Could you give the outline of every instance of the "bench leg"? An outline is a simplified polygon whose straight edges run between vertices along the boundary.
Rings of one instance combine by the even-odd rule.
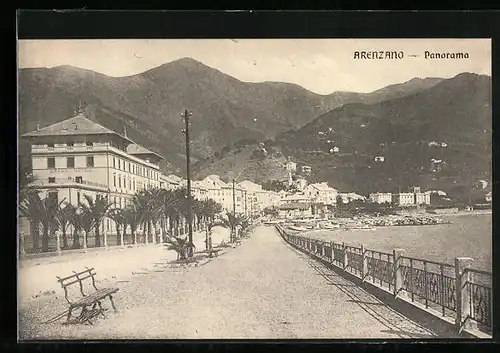
[[[117,310],[116,307],[114,303],[113,296],[111,295],[109,295],[109,298],[112,306],[116,314]]]
[[[70,308],[69,309],[67,316],[67,319],[65,323],[65,324],[69,324],[71,319],[72,314],[72,310],[74,309]]]
[[[99,307],[101,315],[104,317],[102,318],[106,318],[106,317],[104,313],[104,310],[100,301],[97,302],[97,303]]]

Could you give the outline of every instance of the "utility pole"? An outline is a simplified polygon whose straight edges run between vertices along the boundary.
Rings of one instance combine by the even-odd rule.
[[[186,149],[186,164],[187,186],[187,204],[188,226],[188,240],[190,244],[188,248],[188,257],[193,257],[193,248],[191,244],[193,243],[192,215],[192,202],[191,187],[190,164],[190,149],[189,126],[189,117],[193,114],[185,110],[181,115],[183,116],[185,124],[185,129],[182,131],[185,133]]]
[[[244,203],[245,211],[245,216],[248,216],[247,207],[247,191],[245,190],[244,192],[245,196],[244,200],[245,204]]]
[[[235,190],[235,180],[233,177],[232,181],[232,185],[233,201],[233,215],[236,216],[236,208],[235,197],[236,199]]]

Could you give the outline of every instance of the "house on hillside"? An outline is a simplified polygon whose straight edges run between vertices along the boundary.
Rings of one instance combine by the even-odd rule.
[[[310,198],[316,203],[321,203],[327,205],[335,205],[338,193],[339,191],[329,186],[325,181],[321,183],[316,183],[308,185],[304,190],[304,194]]]
[[[383,204],[384,203],[391,203],[392,201],[392,194],[390,193],[376,192],[378,193],[371,193],[369,196],[369,200],[373,203]]]
[[[302,178],[299,178],[295,180],[293,184],[296,188],[297,190],[302,191],[306,188],[308,183],[306,179]]]
[[[345,204],[349,203],[353,201],[365,201],[366,199],[367,198],[363,196],[353,192],[349,193],[340,193],[339,195],[341,196],[342,200],[343,203]]]
[[[285,218],[302,218],[311,217],[313,214],[312,207],[312,203],[302,202],[288,202],[279,206],[279,216]]]

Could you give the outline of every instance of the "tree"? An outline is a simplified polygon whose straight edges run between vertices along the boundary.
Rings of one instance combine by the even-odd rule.
[[[279,208],[275,206],[270,206],[268,207],[267,207],[263,210],[264,214],[264,215],[268,215],[272,217],[277,217],[279,214]]]
[[[80,206],[77,210],[78,218],[82,230],[83,230],[85,238],[84,239],[84,248],[88,247],[88,236],[91,231],[95,228],[95,219],[94,210],[89,206],[91,205],[86,205],[80,202]]]
[[[236,239],[236,229],[238,225],[241,225],[245,218],[245,216],[238,214],[233,214],[232,212],[228,212],[226,216],[227,217],[222,218],[221,221],[221,225],[222,225],[227,228],[230,229],[230,242],[234,242]]]
[[[179,237],[174,236],[169,238],[166,241],[166,245],[168,250],[173,250],[177,252],[177,259],[183,260],[187,259],[187,254],[189,246],[188,241],[189,240]]]
[[[27,198],[20,208],[21,214],[25,215],[29,220],[33,222],[35,226],[31,228],[35,231],[34,236],[34,250],[38,249],[39,226],[41,225],[43,231],[42,238],[42,251],[47,253],[49,246],[49,240],[50,230],[56,226],[56,217],[57,211],[64,200],[59,203],[54,198],[46,197],[42,200],[37,192],[31,192],[27,194],[28,200]]]
[[[123,245],[124,243],[125,231],[126,226],[125,211],[119,208],[113,208],[115,209],[110,209],[107,216],[112,220],[115,222],[117,238],[117,245]]]
[[[80,233],[83,229],[83,222],[84,224],[83,215],[83,211],[80,206],[76,207],[71,204],[69,204],[65,207],[72,209],[72,213],[71,211],[72,216],[69,221],[73,228],[73,241],[72,248],[74,249],[78,249],[81,247],[80,240]],[[69,209],[68,212],[69,214]]]
[[[133,240],[133,244],[137,244],[137,229],[143,221],[142,219],[144,214],[145,205],[141,202],[145,201],[135,195],[132,200],[132,201],[123,212],[126,222],[130,227],[132,235]]]
[[[85,209],[88,214],[88,216],[92,218],[92,224],[95,231],[95,247],[101,247],[100,231],[99,229],[101,225],[103,220],[107,215],[108,212],[112,205],[113,204],[109,203],[107,197],[97,195],[95,200],[89,195],[83,195],[88,205]]]
[[[19,207],[20,214],[28,219],[30,223],[30,232],[32,237],[32,241],[33,251],[37,251],[39,247],[39,243],[40,231],[42,215],[41,205],[42,201],[38,193],[34,192],[26,195],[26,199],[23,200]]]
[[[75,209],[71,204],[65,203],[64,207],[60,207],[57,211],[56,218],[56,223],[58,228],[62,233],[63,245],[62,249],[67,249],[69,248],[67,236],[67,231],[71,223],[72,218],[74,217]]]

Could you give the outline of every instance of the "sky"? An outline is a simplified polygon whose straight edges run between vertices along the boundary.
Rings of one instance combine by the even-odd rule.
[[[95,40],[19,40],[18,45],[18,64],[19,68],[50,67],[69,65],[91,70],[114,77],[133,75],[184,57],[189,57],[243,81],[250,82],[277,81],[295,83],[318,94],[328,94],[338,91],[370,92],[388,85],[405,82],[415,77],[433,77],[450,78],[463,72],[491,75],[491,39],[157,39],[153,40],[145,39]],[[400,60],[354,60],[354,51],[404,51],[404,58]],[[444,53],[468,52],[469,59],[432,60],[424,58],[424,51]],[[420,55],[417,57],[408,57],[412,54]]]

